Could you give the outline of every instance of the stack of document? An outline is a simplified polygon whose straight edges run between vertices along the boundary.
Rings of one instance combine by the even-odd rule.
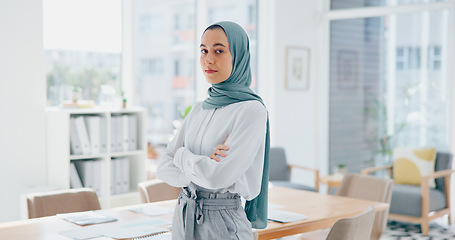
[[[108,222],[112,222],[117,220],[118,219],[106,216],[105,216],[95,211],[88,211],[84,212],[78,212],[62,214],[57,214],[57,216],[61,217],[61,218],[71,222],[82,226],[96,224]]]

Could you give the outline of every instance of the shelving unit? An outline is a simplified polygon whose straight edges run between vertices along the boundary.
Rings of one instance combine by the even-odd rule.
[[[146,159],[147,155],[146,128],[145,124],[146,120],[145,110],[141,108],[121,109],[73,109],[47,108],[47,126],[47,181],[49,186],[65,189],[70,188],[70,166],[71,162],[78,163],[76,162],[92,160],[101,161],[101,171],[95,174],[101,178],[101,194],[99,194],[100,202],[103,208],[107,208],[139,203],[140,199],[137,190],[138,183],[146,180]],[[100,125],[104,125],[106,131],[100,131],[100,139],[106,144],[105,151],[93,154],[73,154],[71,148],[71,133],[70,118],[79,116],[100,116]],[[136,123],[136,150],[113,151],[111,145],[113,127],[112,122],[114,116],[126,116],[134,115]],[[115,158],[126,158],[128,163],[129,173],[129,192],[118,194],[113,193],[111,189],[115,176],[112,172],[113,163]]]

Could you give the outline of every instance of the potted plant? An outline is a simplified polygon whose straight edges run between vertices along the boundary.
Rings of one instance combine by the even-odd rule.
[[[75,105],[81,98],[82,96],[82,88],[75,86],[72,87],[71,98],[72,100]]]
[[[339,163],[336,167],[335,165],[334,171],[334,175],[337,176],[342,177],[343,175],[347,173],[347,169],[346,164],[342,163]]]

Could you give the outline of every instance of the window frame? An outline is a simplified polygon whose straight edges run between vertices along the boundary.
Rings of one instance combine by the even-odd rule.
[[[321,78],[322,91],[319,98],[322,104],[325,108],[321,114],[321,118],[325,123],[326,129],[321,136],[319,141],[323,148],[321,156],[321,166],[329,167],[329,132],[330,112],[329,107],[330,101],[329,96],[330,76],[328,71],[330,63],[330,25],[331,21],[348,19],[365,18],[387,16],[410,13],[417,13],[427,11],[449,10],[449,16],[448,39],[447,66],[454,65],[455,61],[455,0],[444,2],[423,3],[417,4],[394,6],[368,7],[334,10],[330,10],[330,0],[325,0],[320,2],[319,8],[321,12],[321,22],[319,26],[320,29],[318,50],[321,57],[319,62],[320,66],[318,74]],[[447,110],[449,111],[448,115],[447,124],[450,132],[448,141],[449,147],[451,152],[455,152],[455,125],[449,123],[455,119],[455,104],[449,104],[455,102],[455,96],[449,96]],[[393,114],[389,114],[387,121],[389,131],[393,131],[394,120],[395,116]],[[391,96],[395,95],[393,79],[388,78],[388,85],[393,90],[388,92]],[[388,59],[388,67],[395,68],[397,62],[394,56],[392,59]],[[394,98],[388,97],[386,105],[389,107],[394,107]],[[455,69],[451,68],[446,71],[447,76],[455,76]],[[455,92],[455,83],[450,85],[451,92]],[[455,82],[448,77],[446,82]]]

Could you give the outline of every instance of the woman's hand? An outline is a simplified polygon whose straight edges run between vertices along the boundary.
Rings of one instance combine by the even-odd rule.
[[[220,161],[219,157],[217,156],[225,157],[228,155],[223,151],[228,151],[229,149],[229,147],[224,144],[227,142],[227,138],[226,141],[224,143],[217,146],[214,151],[210,156],[210,158],[218,162]]]

